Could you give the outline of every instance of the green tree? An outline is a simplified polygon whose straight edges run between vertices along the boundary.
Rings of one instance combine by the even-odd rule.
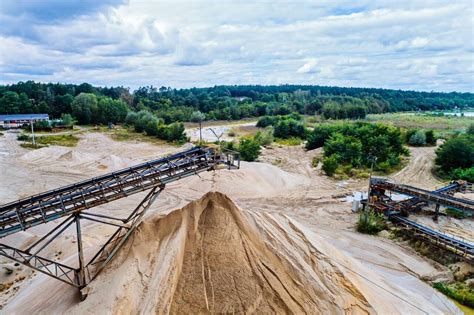
[[[61,117],[61,125],[66,126],[71,126],[73,123],[73,119],[71,115],[69,114],[62,114]]]
[[[339,159],[337,155],[332,155],[324,158],[323,161],[322,169],[328,177],[329,176],[333,176],[339,165]]]
[[[308,140],[306,145],[306,149],[309,150],[315,149],[324,146],[325,141],[334,133],[338,131],[338,126],[332,125],[319,125],[314,128],[312,132],[309,133]]]
[[[240,142],[238,150],[240,154],[241,159],[244,161],[255,161],[258,157],[260,154],[260,145],[255,141],[251,139],[242,139]]]
[[[19,96],[16,92],[8,91],[3,94],[3,95],[0,99],[0,113],[5,114],[16,114],[20,113],[20,100]]]
[[[79,123],[84,124],[89,124],[97,121],[98,113],[98,103],[97,98],[94,94],[88,93],[81,93],[75,97],[71,105],[72,111],[73,116],[77,119]]]
[[[418,130],[416,133],[411,136],[409,140],[409,144],[415,146],[422,146],[426,144],[426,138],[425,134],[422,130]]]
[[[426,143],[430,145],[435,145],[436,143],[436,139],[434,133],[434,131],[430,129],[425,132]]]
[[[199,111],[194,111],[191,115],[190,120],[193,122],[197,122],[199,123],[200,143],[202,140],[202,121],[205,120],[205,114]]]
[[[362,144],[359,140],[354,137],[350,136],[344,136],[340,133],[336,133],[327,140],[324,146],[324,152],[325,156],[337,155],[340,162],[350,164],[354,166],[358,166],[361,164],[362,152]]]
[[[474,166],[474,136],[468,135],[461,135],[454,138],[447,140],[436,152],[436,156],[435,163],[447,174],[456,169],[465,169],[470,168]]]
[[[186,141],[185,127],[184,127],[183,123],[177,122],[176,122],[167,126],[166,139],[168,141],[178,141],[176,142]]]
[[[274,134],[274,130],[272,126],[267,126],[264,131],[258,131],[254,137],[254,140],[262,146],[267,146],[273,143],[274,139],[273,132]]]

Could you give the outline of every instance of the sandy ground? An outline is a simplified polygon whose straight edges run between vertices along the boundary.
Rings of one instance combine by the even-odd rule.
[[[202,126],[202,139],[205,141],[212,142],[217,141],[216,134],[220,139],[222,141],[232,141],[235,137],[229,136],[229,132],[234,128],[244,127],[251,126],[255,126],[257,122],[246,122],[244,123],[223,125],[219,125],[211,126],[213,125]],[[194,127],[190,128],[186,128],[186,134],[190,139],[192,141],[199,141],[200,137],[199,127]]]
[[[353,231],[356,217],[341,197],[366,187],[366,181],[349,181],[342,183],[329,179],[309,165],[315,151],[306,152],[298,147],[277,147],[264,151],[260,163],[242,163],[241,170],[209,172],[170,184],[150,210],[138,232],[114,261],[90,286],[89,298],[78,304],[77,291],[72,287],[3,260],[1,264],[14,272],[7,274],[5,267],[0,277],[2,283],[12,282],[11,287],[3,291],[0,300],[5,314],[38,312],[50,314],[69,313],[133,313],[170,312],[175,314],[192,312],[305,313],[455,314],[460,312],[455,305],[420,279],[439,279],[451,276],[446,268],[428,261],[412,251],[386,238],[362,235]],[[182,148],[141,143],[135,144],[113,141],[102,134],[85,133],[76,148],[50,147],[31,151],[19,147],[13,134],[7,132],[0,140],[0,197],[1,203],[138,163]],[[45,252],[44,256],[64,261],[74,261],[75,240],[74,231],[68,231]],[[90,222],[84,226],[84,242],[90,256],[113,230]],[[135,195],[93,210],[105,214],[126,215],[144,195]],[[21,247],[35,239],[57,223],[51,223],[5,238],[5,243]],[[426,163],[418,161],[426,152],[412,150],[412,159],[407,168]],[[414,177],[413,181],[420,181],[430,171],[426,168]],[[431,177],[427,185],[437,185]],[[218,191],[223,194],[206,194],[210,191]]]

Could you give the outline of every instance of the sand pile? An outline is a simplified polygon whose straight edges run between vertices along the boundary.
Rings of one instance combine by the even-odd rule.
[[[227,197],[220,193],[208,193],[203,198],[169,214],[143,223],[127,246],[113,262],[89,287],[88,298],[83,302],[72,306],[69,311],[80,313],[109,309],[111,313],[205,313],[210,312],[255,313],[337,313],[367,311],[371,309],[361,293],[343,276],[342,272],[320,253],[308,256],[308,249],[294,247],[302,245],[297,243],[269,218],[250,213],[245,214]],[[290,248],[282,248],[291,244]]]

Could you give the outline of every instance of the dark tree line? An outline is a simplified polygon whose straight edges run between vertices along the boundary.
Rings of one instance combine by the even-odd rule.
[[[319,114],[328,119],[356,119],[365,117],[368,113],[379,113],[397,111],[434,110],[474,107],[474,93],[457,93],[421,92],[366,88],[351,88],[297,85],[259,86],[244,85],[234,86],[217,86],[206,88],[174,89],[167,87],[156,88],[152,86],[142,87],[132,92],[123,87],[95,87],[87,83],[78,84],[42,83],[29,81],[8,85],[0,85],[0,114],[31,113],[47,113],[56,118],[64,114],[71,114],[85,122],[101,123],[110,120],[114,122],[122,122],[125,116],[114,112],[110,107],[119,107],[122,114],[124,105],[130,111],[147,110],[168,124],[179,121],[189,121],[194,112],[199,111],[205,114],[205,119],[234,120],[249,117],[258,117],[268,115],[287,115],[293,112],[310,115]],[[91,105],[91,116],[87,112],[84,117],[73,108],[74,101],[80,94],[95,95],[99,107],[102,101],[103,112],[100,119],[93,114],[96,105]]]

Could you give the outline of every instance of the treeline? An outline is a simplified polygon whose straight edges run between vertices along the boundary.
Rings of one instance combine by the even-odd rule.
[[[125,118],[123,108],[136,112],[143,110],[150,112],[168,124],[179,121],[189,121],[195,111],[203,112],[206,120],[234,120],[251,117],[286,115],[294,112],[307,115],[319,114],[328,119],[353,119],[364,118],[367,114],[397,111],[438,110],[474,107],[474,93],[456,93],[421,92],[364,88],[350,88],[296,85],[262,86],[218,86],[206,88],[174,89],[167,87],[156,88],[151,86],[139,88],[132,92],[123,87],[95,87],[87,83],[80,84],[40,83],[28,81],[10,85],[0,85],[0,114],[31,113],[47,113],[51,116],[57,118],[64,114],[73,114],[80,121],[98,123],[110,120],[121,123]],[[91,106],[91,114],[87,113],[81,116],[78,112],[74,113],[73,102],[81,93],[95,95],[98,104],[89,96],[89,100],[93,102]],[[105,114],[99,119],[92,113],[96,106],[103,113],[114,112],[110,107],[119,107],[117,113]]]

